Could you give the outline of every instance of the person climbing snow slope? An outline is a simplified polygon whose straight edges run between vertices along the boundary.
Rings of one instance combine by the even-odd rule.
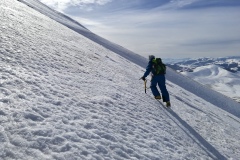
[[[165,102],[166,102],[166,106],[169,107],[171,106],[169,94],[166,87],[165,81],[166,81],[165,77],[166,71],[166,65],[163,63],[162,62],[161,58],[155,58],[155,56],[153,55],[149,55],[149,62],[145,72],[142,78],[141,76],[141,79],[145,81],[147,76],[151,73],[150,72],[152,73],[151,85],[150,86],[153,96],[154,94],[155,99],[159,100],[162,98],[164,103]],[[158,85],[161,91],[162,97],[161,96],[157,88],[157,84]]]

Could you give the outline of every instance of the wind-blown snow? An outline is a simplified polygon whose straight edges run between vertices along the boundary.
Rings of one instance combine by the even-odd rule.
[[[130,54],[130,59],[126,59],[110,50],[64,26],[18,1],[10,0],[0,1],[0,17],[1,21],[0,32],[0,92],[0,159],[57,159],[61,160],[84,159],[149,159],[153,160],[162,159],[238,159],[240,155],[239,133],[240,129],[239,109],[235,108],[238,104],[225,97],[226,103],[232,106],[228,109],[215,105],[223,98],[213,91],[211,95],[200,95],[206,91],[203,86],[189,80],[189,85],[200,91],[199,95],[188,91],[192,88],[181,88],[186,78],[168,69],[168,77],[173,81],[167,81],[167,87],[171,96],[172,108],[166,109],[157,101],[153,99],[149,90],[144,94],[143,82],[139,80],[145,69],[132,62],[135,54]],[[207,101],[207,97],[216,97],[216,99]],[[140,57],[135,59],[138,63],[142,62]],[[174,79],[181,85],[173,83]],[[111,46],[113,51],[115,46]]]

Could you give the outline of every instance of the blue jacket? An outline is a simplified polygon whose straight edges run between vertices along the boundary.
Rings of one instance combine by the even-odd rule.
[[[153,63],[151,59],[148,63],[148,67],[147,65],[146,70],[143,76],[143,77],[147,77],[149,75],[153,68]]]

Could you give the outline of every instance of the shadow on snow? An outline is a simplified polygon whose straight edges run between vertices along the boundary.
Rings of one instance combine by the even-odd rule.
[[[166,108],[161,110],[165,110],[166,115],[180,128],[199,146],[208,154],[208,156],[212,158],[212,159],[219,160],[219,159],[223,160],[227,160],[227,158],[225,157],[216,149],[208,142],[197,132],[185,121],[174,112],[171,108],[167,108],[160,102],[158,102],[162,105],[160,106]]]

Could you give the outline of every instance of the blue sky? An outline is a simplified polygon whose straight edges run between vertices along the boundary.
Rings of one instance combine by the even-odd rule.
[[[85,26],[93,32],[109,40],[146,57],[151,54],[164,58],[186,58],[209,57],[219,57],[240,55],[240,0],[39,0],[56,10],[57,10],[75,19]]]

